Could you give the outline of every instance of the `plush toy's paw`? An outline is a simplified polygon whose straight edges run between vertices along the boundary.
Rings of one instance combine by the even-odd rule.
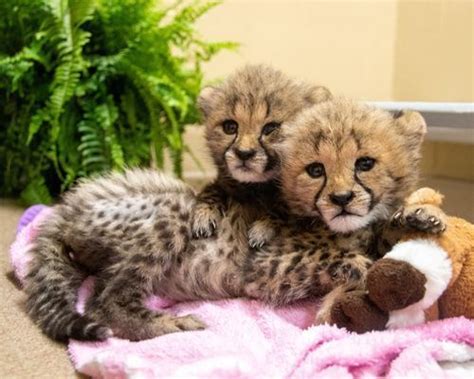
[[[390,311],[402,309],[421,300],[424,296],[426,279],[425,275],[408,263],[390,258],[384,258],[374,263],[375,264],[368,271],[366,284],[370,300],[374,303],[381,309],[388,312]]]
[[[394,214],[391,221],[393,226],[409,228],[414,231],[419,231],[434,234],[442,233],[446,228],[446,216],[440,208],[434,205],[428,204],[412,204],[401,208],[396,212]]]
[[[217,226],[221,218],[221,213],[219,209],[211,205],[202,203],[202,204],[197,204],[193,214],[192,227],[192,233],[194,238],[207,238],[212,236],[216,232]]]
[[[270,220],[261,219],[263,220],[258,220],[253,223],[249,231],[248,237],[249,245],[253,248],[257,249],[261,248],[271,240],[275,235],[275,230]]]
[[[350,331],[358,333],[362,333],[375,330],[384,330],[388,321],[388,313],[377,307],[369,298],[366,291],[358,290],[345,293],[335,301],[330,312],[330,323],[336,324],[339,327],[343,327]]]

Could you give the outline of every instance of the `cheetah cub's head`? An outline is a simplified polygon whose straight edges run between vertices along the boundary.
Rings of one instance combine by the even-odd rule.
[[[296,114],[304,108],[328,99],[331,95],[325,87],[309,86],[292,80],[279,71],[265,65],[248,65],[233,74],[219,86],[204,88],[199,96],[198,103],[204,118],[207,142],[212,156],[221,174],[231,177],[240,182],[263,182],[273,179],[279,171],[279,161],[272,145],[280,139],[280,124],[294,118]]]
[[[281,177],[283,193],[291,210],[301,215],[321,217],[332,231],[344,233],[351,232],[378,220],[387,218],[413,189],[417,182],[421,143],[426,132],[426,123],[418,112],[407,112],[394,116],[385,111],[344,99],[338,98],[315,106],[302,112],[294,122],[283,130],[287,138],[281,145],[282,165]]]

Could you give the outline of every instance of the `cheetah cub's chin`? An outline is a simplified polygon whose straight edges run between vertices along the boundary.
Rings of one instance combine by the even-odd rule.
[[[320,217],[333,232],[348,233],[364,227],[376,221],[388,218],[415,187],[418,177],[417,165],[420,158],[420,147],[427,127],[420,114],[415,112],[406,112],[394,117],[388,112],[341,98],[340,97],[305,110],[293,123],[284,126],[285,139],[281,145],[282,173],[282,190],[291,210],[299,215]]]

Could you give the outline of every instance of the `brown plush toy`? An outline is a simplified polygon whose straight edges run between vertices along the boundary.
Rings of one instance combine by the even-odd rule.
[[[433,235],[407,231],[403,238],[381,259],[374,263],[367,276],[366,291],[354,291],[345,293],[334,305],[330,314],[336,324],[358,332],[416,325],[430,320],[461,316],[474,319],[474,225],[464,220],[454,217],[446,217],[439,208],[444,197],[428,187],[417,191],[407,199],[404,209],[394,215],[394,222],[402,225],[417,206],[432,207],[429,214],[436,214],[445,230],[438,234]],[[422,212],[421,209],[414,212]]]

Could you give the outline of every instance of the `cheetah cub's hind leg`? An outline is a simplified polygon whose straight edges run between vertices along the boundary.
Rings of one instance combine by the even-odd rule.
[[[406,200],[404,205],[394,213],[391,220],[391,224],[396,227],[407,228],[411,230],[435,234],[442,233],[446,228],[446,216],[440,207],[442,203],[443,196],[437,192],[430,188],[421,188],[410,195]]]
[[[165,334],[181,331],[202,329],[206,326],[193,315],[179,317],[164,313],[150,310],[146,307],[145,302],[153,293],[153,289],[158,287],[165,281],[170,268],[176,263],[179,256],[184,254],[190,235],[187,218],[180,212],[179,216],[161,217],[153,226],[152,232],[146,233],[137,230],[137,234],[132,234],[128,237],[133,243],[126,259],[110,267],[102,276],[96,290],[96,296],[91,302],[88,310],[94,319],[104,323],[111,328],[114,336],[136,341],[155,337]],[[171,210],[178,212],[180,208],[175,204],[170,204]]]
[[[163,277],[158,260],[148,257],[140,256],[145,259],[140,262],[134,255],[130,259],[107,279],[102,281],[104,287],[91,302],[87,310],[88,314],[99,322],[103,323],[111,328],[114,336],[135,341],[153,338],[161,335],[180,331],[199,330],[205,328],[205,324],[192,314],[180,317],[161,312],[157,312],[150,310],[146,307],[145,302],[153,292],[153,279]]]

